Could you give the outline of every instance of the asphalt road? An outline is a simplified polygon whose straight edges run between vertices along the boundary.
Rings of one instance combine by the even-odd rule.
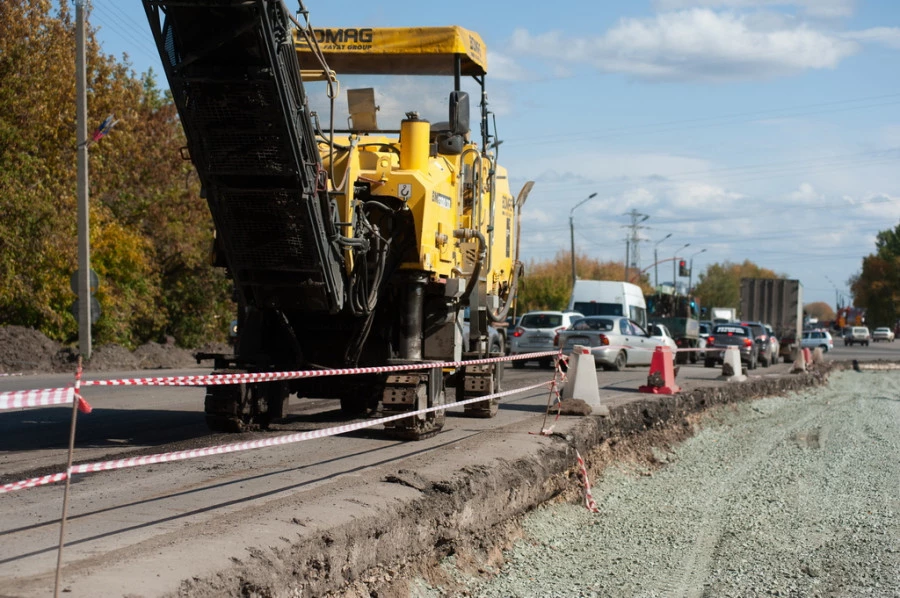
[[[256,533],[239,527],[246,514],[264,512],[283,499],[322,497],[335,487],[378,474],[380,467],[396,469],[412,458],[440,458],[449,451],[462,459],[475,439],[481,448],[502,456],[512,429],[522,451],[541,445],[541,436],[522,436],[523,429],[539,432],[549,393],[542,389],[504,399],[498,416],[490,420],[468,419],[451,410],[443,433],[422,442],[399,442],[385,439],[378,428],[291,445],[186,461],[76,476],[70,498],[64,579],[81,578],[68,595],[96,595],[99,589],[124,594],[133,589],[126,571],[150,555],[162,560],[159,587],[145,590],[149,596],[171,588],[172,580],[190,577],[199,568],[210,570],[227,566],[235,541],[252,542]],[[238,436],[211,434],[205,427],[202,411],[204,389],[173,387],[88,387],[84,393],[95,411],[79,418],[75,463],[215,445],[340,424],[336,402],[292,399],[288,416],[269,432]],[[57,484],[0,495],[0,588],[16,588],[23,596],[45,595],[52,586],[62,502],[62,484]],[[0,413],[0,475],[5,483],[64,469],[70,409],[60,407]],[[614,404],[644,397],[635,390],[646,381],[646,368],[597,373],[603,401]],[[826,359],[896,360],[900,357],[900,343],[847,348],[837,347]],[[71,382],[71,377],[54,375],[0,378],[0,391],[61,386]],[[550,380],[553,371],[530,366],[522,370],[506,369],[505,390]],[[698,365],[683,365],[677,380],[681,386],[707,385],[721,372]],[[210,554],[201,564],[185,558],[198,550],[191,542],[214,532],[203,545]],[[195,370],[187,372],[131,372],[105,376],[109,378],[207,373]],[[787,372],[787,363],[751,372],[756,377]],[[99,571],[80,578],[86,566]]]

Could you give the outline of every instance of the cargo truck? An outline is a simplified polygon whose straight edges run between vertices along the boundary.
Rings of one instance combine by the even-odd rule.
[[[745,278],[741,279],[740,310],[741,319],[747,321],[757,321],[771,325],[781,344],[780,355],[786,362],[792,362],[798,358],[803,319],[802,286],[798,280],[788,279],[770,279]]]
[[[687,295],[678,295],[659,292],[645,297],[649,322],[653,324],[663,324],[669,329],[679,349],[698,349],[700,333],[699,310],[699,304],[693,296]],[[676,355],[676,363],[697,363],[699,351],[692,351],[679,351]]]

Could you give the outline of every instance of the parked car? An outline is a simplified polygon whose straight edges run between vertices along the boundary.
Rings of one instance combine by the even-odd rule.
[[[756,369],[758,363],[760,344],[756,342],[754,332],[750,327],[740,323],[715,324],[712,333],[707,339],[707,352],[704,361],[705,367],[714,367],[724,361],[725,350],[732,345],[739,348],[742,363],[747,365],[747,369],[751,370]]]
[[[854,326],[850,328],[849,334],[844,336],[844,342],[845,346],[851,346],[855,344],[861,344],[867,347],[872,339],[872,337],[868,327],[862,326]]]
[[[777,364],[781,351],[781,344],[779,339],[775,332],[773,327],[769,324],[764,324],[768,334],[768,339],[771,346],[773,358],[772,364]]]
[[[673,351],[673,355],[677,352],[678,348],[677,343],[668,328],[663,324],[649,324],[648,326],[651,337],[660,339],[661,341]]]
[[[698,360],[704,360],[706,355],[704,350],[707,344],[707,340],[712,332],[712,322],[706,321],[701,321],[699,324],[698,349],[701,349],[698,353]]]
[[[764,323],[750,321],[752,322],[741,322],[741,325],[748,327],[752,330],[754,341],[759,345],[758,360],[759,364],[766,367],[777,362],[778,354],[774,349],[769,338],[769,332]]]
[[[823,352],[827,352],[833,349],[833,340],[831,334],[826,330],[807,330],[802,333],[801,342],[801,348],[811,348],[809,349],[821,348]]]
[[[883,341],[894,342],[895,338],[895,333],[891,328],[887,327],[878,327],[873,330],[872,334],[872,338],[873,342]]]
[[[569,327],[574,321],[583,317],[581,313],[569,311],[533,311],[523,315],[511,335],[509,352],[510,356],[530,353],[551,351],[556,349],[554,342],[556,333]],[[550,367],[553,363],[553,357],[540,358],[539,363],[541,367]],[[524,368],[526,360],[519,360],[512,361],[513,368]]]
[[[629,366],[649,365],[653,354],[657,347],[667,345],[666,341],[660,336],[654,337],[635,322],[625,317],[611,316],[589,316],[576,321],[565,330],[559,332],[556,342],[565,354],[574,350],[575,345],[590,347],[596,365],[610,370],[619,371]]]

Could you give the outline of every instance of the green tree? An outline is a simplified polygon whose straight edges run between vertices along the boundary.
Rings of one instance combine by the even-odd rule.
[[[225,337],[232,310],[229,282],[209,267],[207,258],[212,241],[212,223],[191,164],[182,160],[178,150],[186,143],[170,96],[157,88],[152,71],[136,78],[126,58],[121,61],[100,52],[93,30],[88,30],[87,43],[89,129],[113,112],[120,121],[109,137],[90,146],[90,169],[92,266],[102,278],[98,296],[103,312],[93,331],[96,343],[116,342],[130,346],[171,335],[183,346]],[[67,3],[62,3],[54,16],[50,0],[5,0],[0,3],[0,214],[0,323],[33,326],[54,339],[74,340],[78,327],[68,308],[75,297],[69,289],[69,279],[77,264],[76,253],[74,27]]]
[[[821,322],[832,322],[836,317],[835,312],[827,302],[814,302],[804,306],[804,310],[809,316],[817,318]]]
[[[552,260],[541,262],[530,261],[525,268],[525,275],[520,281],[517,299],[516,312],[520,314],[534,310],[561,310],[566,308],[569,302],[572,290],[571,269],[571,253],[560,251]],[[584,256],[577,256],[576,262],[579,279],[590,280],[624,280],[625,273],[624,262],[601,261]],[[646,274],[631,280],[643,288],[644,293],[652,292]]]
[[[708,266],[705,272],[700,274],[698,283],[694,286],[694,294],[699,300],[701,305],[705,307],[738,307],[740,302],[741,278],[786,278],[786,275],[780,275],[771,270],[759,266],[746,259],[743,263],[737,264],[729,262],[715,263]]]
[[[855,306],[866,309],[866,321],[872,326],[893,326],[900,316],[900,223],[895,228],[879,232],[876,236],[875,253],[867,256],[863,259],[861,272],[849,280]]]

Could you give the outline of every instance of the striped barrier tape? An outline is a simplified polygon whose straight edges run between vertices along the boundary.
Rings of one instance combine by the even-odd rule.
[[[450,362],[429,362],[386,366],[334,369],[289,371],[285,372],[270,372],[157,377],[110,380],[82,380],[82,386],[200,386],[233,384],[249,382],[260,382],[345,375],[386,373],[410,370],[457,367],[542,358],[560,355],[558,351],[547,351],[519,355]]]
[[[600,511],[592,495],[590,482],[584,460],[576,449],[575,453],[580,470],[579,472],[583,482],[585,507],[593,513],[599,513]]]
[[[29,479],[3,485],[0,489],[0,494],[34,487],[53,483],[65,480],[69,476],[63,472]]]
[[[76,390],[72,387],[66,387],[64,388],[55,388],[6,392],[0,393],[0,411],[13,409],[41,407],[46,406],[69,404],[74,400]]]
[[[499,398],[547,386],[548,382],[541,382],[533,385],[419,410],[330,428],[224,445],[123,459],[77,465],[72,466],[70,474],[79,474],[92,473],[152,464],[165,463],[268,447],[284,445],[346,433],[417,415]],[[0,494],[52,483],[67,479],[67,473],[58,473],[38,478],[34,478],[0,486]]]

